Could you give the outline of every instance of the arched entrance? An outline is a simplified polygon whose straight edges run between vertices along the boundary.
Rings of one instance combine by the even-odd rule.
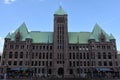
[[[58,75],[64,75],[64,69],[62,68],[58,68]]]

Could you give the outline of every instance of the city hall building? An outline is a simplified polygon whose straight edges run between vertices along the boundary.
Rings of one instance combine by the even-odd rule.
[[[95,73],[96,74],[101,74],[107,75],[108,72],[110,76],[111,75],[114,76],[118,75],[118,71],[117,52],[116,43],[115,39],[112,34],[108,34],[97,24],[96,24],[91,32],[68,32],[68,16],[61,6],[60,6],[58,10],[54,13],[54,32],[48,32],[34,31],[30,31],[29,32],[24,22],[14,33],[8,33],[8,34],[5,38],[3,53],[2,57],[1,68],[1,72],[5,73],[6,65],[10,70],[28,69],[33,71],[33,75],[42,76],[53,76],[62,77],[60,76],[69,77],[75,77],[88,76],[92,74],[93,77]]]

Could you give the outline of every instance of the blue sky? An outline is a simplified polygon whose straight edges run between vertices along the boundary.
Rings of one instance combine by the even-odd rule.
[[[108,34],[112,33],[116,39],[117,49],[120,50],[120,0],[0,0],[0,51],[2,51],[3,43],[5,37],[9,32],[13,32],[14,31],[24,22],[26,23],[28,30],[37,31],[53,31],[53,16],[54,12],[58,9],[59,5],[61,4],[64,9],[68,14],[68,30],[71,32],[89,31],[91,32],[94,27],[94,26],[97,22],[103,30],[104,29]]]

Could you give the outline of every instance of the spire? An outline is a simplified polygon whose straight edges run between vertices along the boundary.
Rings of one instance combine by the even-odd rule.
[[[67,14],[63,9],[61,5],[60,5],[58,9],[55,13],[57,15],[66,15]]]

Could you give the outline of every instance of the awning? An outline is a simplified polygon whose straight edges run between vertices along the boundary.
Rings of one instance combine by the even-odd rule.
[[[20,68],[20,70],[24,70],[24,71],[29,69],[27,68]]]
[[[101,71],[105,72],[114,71],[110,68],[107,68],[103,67],[105,68],[101,67],[103,68],[96,68],[97,71]]]
[[[23,67],[25,68],[21,67],[23,68],[19,67],[14,67],[16,68],[11,68],[11,70],[17,70],[15,71],[24,70],[28,70],[28,68]]]
[[[11,68],[11,70],[16,70],[17,71],[21,69],[18,67],[14,67],[16,68]]]

